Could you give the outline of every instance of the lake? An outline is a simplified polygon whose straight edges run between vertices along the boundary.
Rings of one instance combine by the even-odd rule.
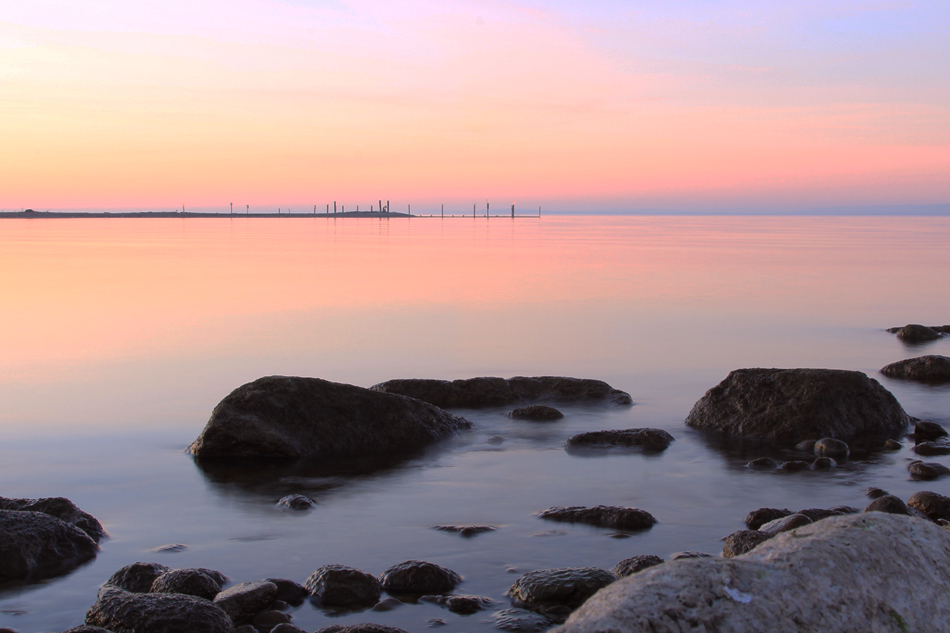
[[[493,613],[509,606],[504,593],[521,572],[552,567],[592,565],[609,569],[629,556],[696,550],[719,554],[723,537],[742,528],[746,513],[760,507],[866,506],[865,487],[879,486],[905,499],[919,489],[950,495],[948,480],[915,483],[906,474],[912,447],[846,462],[830,472],[762,473],[743,467],[750,456],[730,451],[682,424],[693,403],[734,369],[745,367],[820,367],[860,370],[882,382],[912,416],[950,424],[950,386],[926,386],[886,379],[877,372],[884,364],[923,354],[950,354],[950,337],[917,347],[904,345],[884,328],[912,323],[950,324],[950,217],[561,216],[539,218],[288,219],[117,219],[3,220],[0,229],[0,493],[8,497],[66,496],[102,522],[109,534],[96,559],[67,575],[37,584],[0,589],[0,624],[23,633],[57,632],[80,624],[100,585],[117,569],[136,560],[220,570],[236,582],[279,576],[302,582],[319,566],[337,562],[378,574],[395,563],[420,558],[451,568],[466,578],[456,592],[491,597],[497,608],[462,617],[432,604],[405,604],[388,612],[329,613],[307,603],[290,611],[294,624],[309,631],[334,623],[377,622],[420,632],[438,617],[445,632],[495,631]],[[561,375],[600,379],[633,395],[634,407],[562,406],[564,420],[543,424],[508,419],[510,407],[456,412],[475,423],[475,429],[377,471],[280,477],[249,469],[225,473],[200,470],[183,449],[198,436],[216,403],[240,385],[265,375],[302,375],[367,386],[392,378]],[[662,455],[609,452],[600,457],[567,454],[563,442],[581,431],[636,427],[664,428],[677,439]],[[651,512],[660,523],[637,534],[542,520],[534,514],[552,505],[631,505]],[[308,513],[281,511],[275,501],[292,491],[307,494],[319,504]],[[438,524],[483,524],[499,529],[470,538],[431,529]],[[187,545],[182,552],[155,551],[168,544]]]

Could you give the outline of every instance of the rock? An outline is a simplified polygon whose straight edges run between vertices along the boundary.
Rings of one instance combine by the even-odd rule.
[[[573,436],[567,440],[567,448],[600,448],[621,447],[638,448],[648,452],[660,452],[665,450],[674,440],[673,436],[661,429],[645,428],[636,428],[620,430],[608,430],[582,433]]]
[[[671,555],[670,559],[671,561],[675,560],[695,558],[708,558],[713,556],[709,554],[704,552],[692,550],[685,550],[687,551],[678,552]]]
[[[335,564],[319,567],[306,581],[305,586],[316,601],[325,606],[356,607],[362,606],[369,607],[374,605],[379,599],[382,589],[380,582],[373,575],[358,569]]]
[[[114,633],[99,626],[81,625],[68,629],[62,633]],[[7,633],[13,631],[10,629],[0,629],[0,633]]]
[[[923,456],[928,456],[945,455],[950,454],[950,444],[945,441],[926,441],[918,444],[913,449],[916,454]]]
[[[762,457],[750,461],[746,466],[751,469],[756,470],[775,470],[778,466],[777,462],[771,458],[767,457]]]
[[[116,633],[231,633],[233,629],[232,621],[225,612],[215,604],[198,597],[174,594],[131,593],[107,584],[100,590],[98,599],[86,614],[86,624],[100,626]]]
[[[372,623],[362,623],[350,625],[333,625],[319,629],[316,633],[407,633],[403,630],[395,627]]]
[[[731,372],[725,380],[710,390],[696,403],[686,419],[686,425],[702,430],[740,437],[766,439],[792,443],[800,441],[801,437],[831,437],[846,441],[867,435],[892,435],[900,433],[911,421],[894,396],[878,383],[861,372],[824,369],[739,369]]]
[[[395,395],[314,378],[270,376],[243,385],[224,398],[215,408],[207,425],[188,451],[197,457],[252,457],[333,459],[419,448],[471,426],[470,422],[426,403]]]
[[[468,526],[446,525],[438,525],[433,528],[440,531],[454,532],[464,537],[470,537],[485,532],[496,531],[497,528],[490,526]]]
[[[567,507],[551,507],[541,512],[538,516],[544,519],[567,522],[585,523],[599,527],[629,530],[645,530],[650,528],[656,523],[656,519],[649,513],[640,509],[624,507],[599,505],[592,507],[577,506]]]
[[[287,623],[282,623],[277,625],[272,629],[270,633],[308,633],[308,632],[291,624]]]
[[[0,510],[10,510],[40,512],[55,517],[68,524],[78,528],[84,532],[98,544],[103,537],[107,535],[103,527],[96,518],[80,509],[71,500],[61,497],[32,499],[22,498],[8,498],[0,497]]]
[[[740,530],[729,535],[725,539],[722,556],[725,558],[732,558],[746,553],[750,551],[760,544],[773,537],[774,534],[764,532],[756,530]]]
[[[917,491],[907,500],[907,505],[912,508],[919,510],[932,521],[945,520],[950,520],[950,497],[945,496],[931,491]]]
[[[888,331],[895,333],[900,340],[907,343],[917,343],[931,341],[940,338],[940,334],[932,328],[918,324],[909,324],[899,328],[890,328]]]
[[[384,612],[391,611],[406,604],[395,598],[390,597],[382,600],[373,606],[372,610],[378,612]]]
[[[817,457],[810,467],[814,470],[826,470],[831,469],[837,467],[837,462],[833,458],[829,457]]]
[[[459,574],[451,570],[429,562],[416,560],[411,560],[393,566],[386,570],[380,577],[381,586],[388,592],[393,593],[438,594],[449,592],[463,579]]]
[[[861,511],[857,509],[849,506],[837,506],[828,509],[818,508],[813,508],[800,510],[797,514],[801,514],[815,522],[829,517],[847,514],[853,514]]]
[[[510,608],[496,612],[492,615],[496,628],[513,633],[539,633],[550,628],[552,622],[547,618],[540,614],[527,610],[516,608]]]
[[[238,623],[270,608],[276,598],[278,588],[273,583],[265,581],[253,581],[237,584],[218,594],[213,600],[213,604],[224,610],[234,623]]]
[[[203,569],[180,569],[166,572],[156,578],[150,589],[150,593],[169,593],[191,595],[213,600],[221,590],[222,586],[228,580],[219,574],[215,575]]]
[[[908,506],[900,499],[893,495],[885,495],[873,500],[864,510],[864,512],[883,512],[893,514],[909,515]]]
[[[932,480],[950,474],[950,469],[939,463],[934,462],[926,463],[918,460],[910,463],[909,468],[911,478],[917,480]]]
[[[300,494],[292,494],[284,497],[279,500],[276,505],[281,508],[297,511],[308,510],[316,506],[316,502],[304,495]]]
[[[541,405],[532,405],[515,409],[507,415],[514,419],[534,421],[552,421],[562,419],[564,416],[560,411],[552,407]]]
[[[897,441],[892,439],[885,440],[884,449],[891,451],[900,450],[902,447],[901,443]]]
[[[486,442],[491,445],[500,445],[506,441],[504,437],[495,435],[497,436],[492,436],[487,439]]]
[[[950,381],[950,358],[939,355],[927,355],[900,361],[885,366],[879,371],[884,375],[890,378],[910,380],[931,383],[941,383]]]
[[[167,566],[155,563],[136,562],[121,568],[108,579],[105,584],[119,588],[129,592],[138,593],[146,593],[150,592],[152,585],[157,578],[170,570]]]
[[[784,633],[804,631],[831,631],[850,633],[873,631],[938,631],[950,617],[950,601],[946,601],[946,588],[950,582],[950,534],[931,523],[884,513],[871,513],[831,518],[778,536],[735,559],[705,559],[653,568],[622,580],[600,591],[570,617],[556,633],[587,633],[611,631],[650,631],[654,633],[679,633],[685,631],[765,631]]]
[[[654,555],[640,555],[625,559],[617,564],[612,571],[618,578],[622,578],[653,566],[661,564],[665,561],[661,558]]]
[[[792,530],[812,523],[814,521],[802,513],[798,513],[776,519],[765,524],[760,527],[758,531],[773,535]]]
[[[155,552],[166,553],[176,553],[186,551],[189,549],[187,545],[178,543],[173,544],[169,544],[165,545],[155,548],[151,551]]]
[[[268,610],[260,613],[253,618],[253,626],[259,631],[264,632],[268,632],[278,625],[290,622],[291,617],[287,614],[277,610]]]
[[[495,604],[495,601],[489,598],[481,596],[463,595],[427,595],[421,597],[420,601],[433,603],[445,607],[451,612],[463,615],[469,615],[483,610]]]
[[[786,509],[766,508],[761,508],[749,513],[743,521],[750,530],[757,530],[763,525],[776,519],[782,518],[793,514],[790,510]]]
[[[376,391],[398,394],[418,399],[443,408],[477,408],[506,405],[522,401],[604,402],[622,405],[632,404],[632,399],[627,393],[613,388],[605,382],[597,380],[547,376],[543,377],[516,377],[509,379],[493,377],[484,377],[451,381],[427,379],[394,379],[370,387]]]
[[[0,510],[0,583],[12,580],[22,580],[33,582],[65,573],[96,556],[98,549],[96,542],[84,531],[51,515],[36,511]]]
[[[616,581],[617,577],[611,572],[599,568],[588,567],[584,568],[563,568],[539,570],[526,573],[519,577],[507,592],[517,606],[522,606],[533,610],[550,605],[564,605],[571,609],[576,609],[600,589]]]
[[[928,421],[918,421],[915,425],[914,436],[916,442],[930,441],[937,440],[948,436],[948,433],[942,425]]]
[[[792,461],[787,461],[781,464],[777,469],[790,472],[798,472],[810,469],[810,464],[807,462],[799,460],[790,460]]]
[[[816,440],[806,440],[798,443],[795,447],[798,450],[810,453],[814,451],[814,447],[817,442]]]
[[[869,487],[863,492],[866,496],[873,500],[891,494],[886,491],[882,489],[874,487]]]
[[[434,628],[447,625],[449,623],[445,619],[439,618],[429,618],[426,622],[427,628]]]
[[[850,450],[846,442],[832,438],[822,438],[816,442],[813,449],[815,454],[820,457],[830,457],[840,459],[847,458],[850,454]]]
[[[282,601],[295,606],[299,606],[302,602],[310,593],[308,589],[296,582],[291,580],[280,578],[266,578],[265,581],[274,584],[277,588],[276,601]]]

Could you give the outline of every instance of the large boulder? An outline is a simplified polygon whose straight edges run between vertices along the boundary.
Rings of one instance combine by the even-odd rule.
[[[686,419],[686,424],[697,429],[738,437],[764,439],[795,443],[805,438],[832,438],[847,441],[867,435],[897,435],[912,421],[893,395],[878,383],[861,372],[824,369],[741,369],[732,371],[721,383],[708,391],[693,407]]]
[[[926,355],[892,363],[884,367],[879,371],[884,375],[891,378],[913,380],[923,382],[940,383],[950,381],[950,357],[939,355]]]
[[[838,633],[865,633],[869,631],[905,631],[934,632],[942,630],[941,622],[950,621],[950,601],[946,600],[946,588],[950,582],[950,533],[932,523],[910,517],[875,512],[827,519],[772,538],[746,554],[732,559],[695,559],[670,562],[620,580],[590,598],[563,626],[554,630],[560,633],[581,633],[611,631],[649,631],[659,633],[690,631],[767,631],[778,633],[809,631],[834,631]]]
[[[0,510],[0,583],[11,580],[36,581],[65,573],[96,556],[98,549],[96,542],[84,531],[51,515],[40,512],[13,510]]]
[[[526,401],[589,402],[604,402],[623,405],[632,404],[630,395],[598,380],[563,377],[542,376],[538,377],[515,377],[508,379],[493,377],[483,377],[450,381],[430,379],[394,379],[375,385],[371,389],[382,392],[398,394],[422,400],[443,408],[478,408],[503,405]]]
[[[272,376],[259,379],[235,389],[216,406],[207,425],[188,451],[197,457],[251,457],[332,459],[416,449],[471,426],[470,422],[424,402],[401,396],[313,378]]]
[[[97,543],[107,535],[103,527],[95,517],[83,511],[68,499],[60,497],[32,499],[26,498],[8,498],[0,497],[0,510],[14,510],[39,512],[53,516],[82,530]]]
[[[174,594],[131,593],[107,584],[100,590],[97,602],[87,611],[86,624],[105,628],[115,633],[233,633],[232,619],[220,608],[209,601],[198,597]]]

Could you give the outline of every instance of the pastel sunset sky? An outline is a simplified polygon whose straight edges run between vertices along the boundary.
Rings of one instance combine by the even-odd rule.
[[[777,3],[746,0],[565,1],[171,0],[33,0],[0,2],[0,208],[228,208],[312,207],[337,200],[351,207],[391,199],[395,211],[407,203],[470,209],[473,202],[580,211],[636,209],[791,209],[835,206],[947,204],[950,200],[950,4],[944,0],[807,0]]]

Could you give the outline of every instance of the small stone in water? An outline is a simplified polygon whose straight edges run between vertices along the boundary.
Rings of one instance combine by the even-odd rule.
[[[897,441],[892,439],[888,439],[884,444],[884,448],[891,451],[900,450],[902,447],[901,443]]]
[[[774,470],[778,465],[776,461],[768,457],[761,457],[748,462],[747,467],[753,470]]]
[[[805,440],[796,445],[796,449],[801,451],[812,452],[814,449],[817,440]]]
[[[822,438],[815,443],[814,448],[815,454],[821,457],[847,458],[850,453],[850,450],[847,444],[843,441],[832,438]]]
[[[505,438],[501,436],[492,436],[486,440],[488,444],[494,445],[498,445],[502,444],[505,440]]]
[[[818,457],[812,464],[812,468],[818,470],[824,470],[834,468],[838,466],[837,462],[833,458],[829,457]]]
[[[617,564],[613,569],[614,574],[620,578],[628,576],[647,568],[661,564],[665,561],[661,558],[654,555],[640,555],[625,559]]]
[[[886,491],[882,489],[874,487],[869,487],[863,493],[872,500],[891,494]]]
[[[447,625],[447,621],[443,619],[439,618],[431,618],[426,621],[427,627],[434,628]]]
[[[485,532],[496,531],[497,528],[490,526],[467,526],[445,525],[438,525],[433,528],[442,531],[453,532],[457,533],[464,537],[470,537]]]
[[[791,472],[796,472],[810,469],[810,464],[806,462],[799,460],[793,460],[791,461],[787,461],[783,463],[779,466],[779,470]]]
[[[276,505],[281,508],[299,511],[304,510],[308,510],[316,506],[316,502],[304,495],[298,494],[292,494],[284,497],[279,500]]]
[[[911,478],[917,480],[932,480],[950,474],[950,469],[943,465],[935,462],[931,463],[927,463],[920,461],[914,461],[909,466]]]
[[[390,597],[380,601],[374,606],[372,608],[373,611],[382,612],[390,611],[403,605],[404,603],[394,598]]]
[[[188,550],[189,549],[187,545],[182,544],[170,544],[162,546],[155,548],[151,551],[157,552],[168,553],[174,553]]]
[[[678,552],[671,555],[670,560],[675,560],[695,558],[712,558],[713,556],[707,553],[691,550],[686,550],[688,551]]]

